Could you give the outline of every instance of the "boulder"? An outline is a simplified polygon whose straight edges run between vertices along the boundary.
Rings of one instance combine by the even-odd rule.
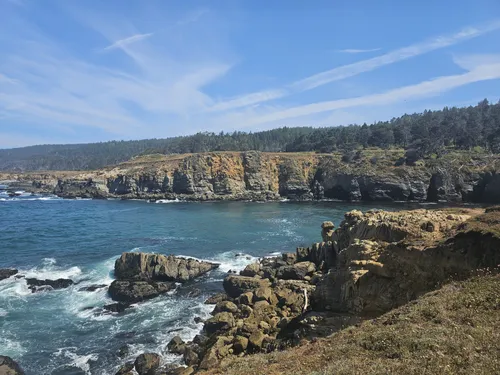
[[[179,336],[175,336],[175,337],[171,339],[169,343],[167,345],[167,349],[172,353],[181,355],[185,353],[186,348],[186,344]]]
[[[304,261],[295,264],[291,266],[284,266],[279,268],[277,272],[277,278],[287,280],[291,279],[300,280],[304,280],[306,276],[310,276],[316,271],[316,267],[314,263],[308,261]]]
[[[254,296],[253,292],[245,292],[247,293],[242,293],[238,298],[238,303],[241,305],[252,305]]]
[[[0,269],[0,281],[2,280],[10,277],[17,274],[18,272],[18,270],[16,269]]]
[[[207,304],[216,304],[221,301],[225,301],[230,299],[226,293],[218,293],[208,298],[204,303]]]
[[[220,312],[226,312],[235,313],[238,311],[238,307],[233,302],[229,301],[222,301],[218,303],[214,309],[213,313],[216,314]]]
[[[7,356],[1,356],[0,354],[0,375],[24,375],[24,372],[16,362],[11,358]]]
[[[205,322],[204,329],[209,335],[221,330],[229,330],[235,326],[235,321],[234,317],[231,313],[227,312],[220,312],[213,317],[209,319]]]
[[[138,356],[135,361],[134,364],[135,369],[139,375],[153,375],[155,371],[159,368],[160,364],[160,356],[155,353],[145,353]]]
[[[240,272],[240,275],[244,276],[253,277],[259,273],[260,269],[260,264],[256,262],[246,266],[245,269]]]
[[[133,303],[153,298],[169,291],[175,288],[175,283],[171,282],[154,282],[140,281],[114,280],[108,290],[109,294],[113,300],[122,302]]]
[[[257,289],[256,289],[254,293],[254,301],[256,302],[265,300],[266,301],[271,301],[271,296],[272,298],[273,293],[272,289],[269,287],[261,287]]]
[[[115,261],[115,277],[120,280],[141,280],[145,281],[149,280],[162,281],[185,282],[191,280],[219,267],[218,264],[209,262],[164,255],[144,253],[130,253],[125,252]]]
[[[246,351],[249,341],[247,337],[241,336],[238,335],[237,337],[236,335],[233,341],[233,349],[235,354],[238,354]]]
[[[191,347],[187,347],[184,352],[183,357],[184,363],[189,366],[197,365],[199,362],[199,356],[197,352],[192,348]]]
[[[134,362],[128,362],[120,367],[119,370],[114,374],[117,375],[132,375],[133,373],[134,366]]]
[[[66,288],[74,284],[73,280],[60,278],[56,280],[41,280],[34,278],[25,278],[29,288],[33,293],[39,291],[55,289],[61,289]]]
[[[239,296],[243,293],[256,289],[262,286],[269,286],[270,284],[269,280],[264,279],[264,280],[251,277],[231,275],[224,279],[223,285],[224,289],[229,296],[233,298],[237,298]]]
[[[254,352],[256,352],[260,351],[263,342],[266,336],[262,331],[257,330],[251,334],[248,340],[248,345],[250,350]]]

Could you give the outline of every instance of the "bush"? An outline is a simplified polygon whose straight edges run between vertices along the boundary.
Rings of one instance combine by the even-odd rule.
[[[375,156],[370,159],[370,163],[373,165],[376,165],[378,161],[378,157]]]

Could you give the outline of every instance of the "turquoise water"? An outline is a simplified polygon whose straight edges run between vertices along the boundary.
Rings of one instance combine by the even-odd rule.
[[[0,268],[15,267],[28,276],[43,279],[69,278],[79,283],[67,289],[31,294],[24,280],[11,278],[0,282],[0,354],[11,356],[23,366],[27,374],[113,374],[119,365],[145,351],[164,353],[166,344],[175,334],[190,340],[202,327],[193,321],[195,316],[207,317],[212,307],[202,304],[210,294],[221,289],[221,282],[227,271],[241,269],[257,257],[288,251],[320,240],[320,223],[325,220],[331,220],[338,224],[346,211],[355,208],[364,210],[382,205],[356,205],[330,202],[310,203],[181,203],[155,204],[141,201],[65,200],[48,197],[24,196],[13,198],[2,196],[0,200]],[[105,289],[95,292],[79,291],[82,287],[94,284],[110,284],[113,279],[113,261],[124,251],[142,251],[191,256],[221,262],[220,269],[172,293],[138,305],[123,314],[103,315],[100,308],[110,302]],[[123,359],[117,358],[118,349],[125,344],[129,344],[129,356]],[[180,360],[175,356],[166,354],[163,358],[164,363]],[[198,297],[188,297],[187,292],[194,289],[202,291]]]

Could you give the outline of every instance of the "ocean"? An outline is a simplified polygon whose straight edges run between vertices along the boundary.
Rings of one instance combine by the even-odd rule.
[[[355,208],[365,210],[372,208],[401,209],[415,206],[405,204],[386,206],[379,204],[355,204],[332,202],[299,203],[287,202],[270,202],[266,203],[244,202],[191,203],[177,202],[150,203],[143,201],[99,200],[68,200],[24,194],[15,198],[0,192],[0,268],[18,268],[23,275],[40,279],[70,278],[77,283],[66,289],[31,293],[24,279],[9,278],[0,282],[0,355],[7,355],[18,361],[28,375],[113,375],[121,364],[134,359],[138,354],[150,351],[162,354],[164,363],[180,361],[180,357],[166,353],[166,345],[173,336],[179,335],[185,340],[192,339],[203,326],[194,322],[195,317],[207,318],[214,307],[203,303],[211,294],[222,290],[222,280],[229,270],[238,271],[259,257],[294,251],[296,247],[320,241],[321,223],[328,219],[339,225],[345,212]],[[219,269],[166,295],[136,305],[122,314],[102,314],[102,306],[112,302],[106,292],[106,288],[91,292],[80,290],[86,286],[112,283],[114,261],[125,251],[153,252],[186,256],[220,262]],[[129,353],[122,359],[117,353],[126,344]]]

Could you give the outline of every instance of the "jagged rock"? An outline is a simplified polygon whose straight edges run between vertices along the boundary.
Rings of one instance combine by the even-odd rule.
[[[226,312],[220,312],[213,317],[209,319],[205,322],[204,328],[206,332],[210,335],[218,331],[223,330],[227,330],[235,326],[235,320],[233,314]]]
[[[240,272],[240,275],[244,276],[253,277],[259,273],[260,269],[260,264],[258,263],[253,263],[246,266],[245,269]]]
[[[133,303],[153,298],[165,293],[175,288],[175,283],[169,282],[156,282],[138,281],[114,280],[110,286],[108,292],[113,300],[122,302]]]
[[[223,285],[224,289],[229,296],[233,298],[237,298],[239,296],[243,293],[259,288],[261,286],[266,286],[270,285],[269,280],[263,279],[263,280],[255,278],[235,275],[230,275],[224,279]]]
[[[168,256],[156,254],[140,253],[123,253],[120,258],[115,261],[115,277],[120,280],[142,280],[147,281],[151,280],[162,281],[186,282],[202,275],[218,267],[218,264],[192,259],[179,258],[174,256]]]
[[[132,375],[133,373],[134,366],[134,362],[128,362],[120,367],[118,371],[117,371],[115,375]]]
[[[153,375],[155,371],[159,368],[160,364],[160,356],[155,353],[146,353],[138,356],[134,362],[134,366],[139,375]]]
[[[214,314],[216,314],[220,312],[226,312],[235,313],[238,311],[238,307],[233,302],[229,301],[221,301],[220,303],[219,301],[213,311]]]
[[[18,270],[16,269],[0,269],[0,281],[10,277],[17,274],[18,272]]]
[[[74,284],[73,280],[67,279],[62,279],[62,278],[55,280],[41,280],[34,278],[25,278],[29,288],[33,293],[38,291],[56,289],[61,289],[66,288]]]
[[[207,304],[216,304],[219,302],[223,301],[230,300],[230,297],[225,293],[218,293],[208,298],[204,303]]]
[[[282,256],[283,261],[288,265],[292,265],[297,262],[297,255],[294,253],[283,253]]]
[[[323,241],[326,242],[333,241],[332,237],[333,237],[334,230],[335,226],[332,221],[326,221],[321,224],[322,231],[321,233]]]
[[[0,355],[0,375],[24,375],[24,372],[18,364],[11,358],[7,356],[4,356]]]
[[[167,349],[172,353],[181,355],[185,353],[186,347],[186,343],[178,336],[174,336],[167,345]]]
[[[248,346],[248,342],[249,342],[248,338],[244,337],[245,336],[236,335],[233,341],[233,345],[234,353],[237,354],[244,352],[245,352]]]

